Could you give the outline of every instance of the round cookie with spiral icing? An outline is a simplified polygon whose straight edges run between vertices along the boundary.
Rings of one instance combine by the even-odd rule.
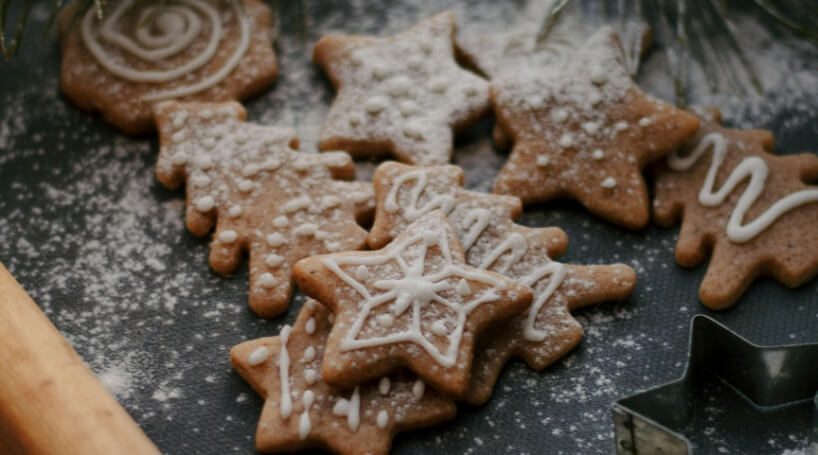
[[[407,30],[392,37],[379,38],[343,35],[324,36],[315,46],[313,58],[324,70],[338,91],[321,134],[320,145],[321,150],[344,150],[355,156],[373,156],[390,155],[402,162],[427,165],[448,163],[453,149],[453,133],[470,125],[489,111],[489,87],[485,80],[459,66],[455,60],[455,20],[452,12],[445,12],[424,20]]]
[[[269,8],[259,0],[182,0],[166,4],[134,0],[115,0],[105,5],[101,19],[94,6],[75,18],[77,2],[65,9],[60,18],[62,57],[60,86],[67,98],[82,109],[100,113],[107,121],[127,134],[142,134],[153,130],[153,107],[157,102],[169,100],[198,101],[224,101],[244,99],[260,92],[272,83],[277,73],[277,63],[271,43],[272,14]]]
[[[279,336],[248,341],[231,349],[231,362],[236,370],[265,401],[256,434],[256,448],[261,452],[288,452],[299,449],[326,448],[343,455],[372,455],[387,454],[396,433],[434,425],[454,417],[456,410],[454,402],[442,395],[408,372],[400,372],[346,389],[338,389],[326,383],[321,374],[325,345],[333,324],[334,316],[314,300],[306,299],[293,326],[285,326]]]
[[[799,286],[818,275],[818,186],[808,184],[818,181],[818,156],[811,154],[779,156],[773,154],[773,136],[769,131],[728,129],[704,120],[700,132],[678,151],[670,155],[660,167],[657,178],[654,205],[654,218],[659,225],[669,226],[681,220],[682,224],[676,247],[676,261],[684,267],[694,267],[709,258],[707,271],[699,289],[700,300],[710,309],[724,309],[733,305],[759,275],[769,276],[789,287]]]

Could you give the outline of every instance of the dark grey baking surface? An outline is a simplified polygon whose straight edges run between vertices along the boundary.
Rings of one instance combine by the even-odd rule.
[[[0,261],[7,265],[161,449],[168,453],[253,453],[253,437],[261,402],[229,367],[228,348],[242,340],[277,334],[280,325],[293,320],[301,301],[297,299],[286,315],[270,321],[259,320],[246,309],[246,267],[229,280],[216,276],[207,267],[207,239],[195,238],[183,230],[183,193],[166,191],[152,177],[157,148],[155,138],[125,138],[95,117],[76,110],[58,94],[59,53],[55,38],[41,39],[45,7],[39,5],[23,53],[10,62],[0,62]],[[610,453],[614,448],[609,404],[619,397],[678,377],[684,369],[689,319],[696,313],[707,313],[760,344],[818,342],[818,281],[792,291],[768,280],[759,280],[732,311],[712,314],[697,302],[697,288],[705,267],[687,270],[675,265],[673,250],[677,229],[626,232],[593,217],[572,203],[558,203],[528,208],[521,222],[533,226],[557,225],[567,232],[572,244],[563,260],[580,263],[626,262],[636,268],[640,282],[632,300],[623,303],[603,305],[576,313],[588,332],[584,343],[564,360],[540,374],[515,363],[506,370],[489,405],[481,408],[462,407],[456,420],[436,428],[397,437],[395,453]],[[390,2],[390,8],[374,2],[313,2],[307,10],[305,33],[286,23],[277,47],[281,60],[281,78],[269,92],[247,103],[251,121],[295,126],[307,137],[314,134],[333,95],[319,70],[308,63],[310,45],[325,31],[392,32],[447,6],[430,1]],[[810,418],[783,419],[753,412],[739,399],[715,385],[703,392],[692,439],[707,453],[778,453],[806,448]],[[758,126],[776,131],[780,154],[818,149],[818,93],[812,79],[801,83],[802,95],[793,96],[793,85],[782,84],[767,95],[770,102],[753,111]],[[488,120],[459,139],[454,161],[466,169],[468,187],[485,190],[506,156],[490,147]],[[464,29],[485,19],[514,26],[522,1],[495,5],[487,0],[454,5]],[[818,51],[805,46],[800,58],[808,74],[818,72]],[[661,64],[649,60],[645,70],[655,73]],[[361,163],[361,174],[367,176],[373,164]],[[742,110],[740,123],[747,124],[748,115]]]

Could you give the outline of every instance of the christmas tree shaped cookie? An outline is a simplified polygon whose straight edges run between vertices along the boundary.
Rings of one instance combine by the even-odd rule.
[[[501,275],[465,265],[464,253],[454,230],[440,211],[434,211],[417,220],[383,249],[375,251],[338,253],[304,259],[296,264],[293,275],[301,291],[325,304],[335,315],[335,323],[327,343],[322,373],[324,380],[336,386],[350,387],[364,380],[377,378],[405,365],[427,383],[452,396],[461,396],[467,390],[476,335],[493,322],[518,314],[527,308],[532,298],[530,289]]]
[[[465,249],[467,264],[483,269],[494,271],[532,287],[535,296],[527,312],[496,324],[479,339],[472,369],[470,388],[464,399],[475,404],[487,401],[499,374],[507,360],[513,356],[521,357],[534,369],[541,370],[560,358],[579,343],[583,334],[581,327],[569,311],[591,304],[628,298],[637,280],[632,269],[624,265],[584,266],[563,264],[550,259],[566,250],[567,242],[565,234],[558,228],[531,228],[518,225],[513,222],[522,212],[520,199],[463,190],[463,171],[456,166],[416,167],[384,162],[377,170],[374,177],[377,204],[375,222],[367,242],[373,247],[379,247],[401,233],[416,219],[431,210],[440,210],[447,214]]]
[[[333,387],[324,382],[321,375],[324,350],[332,325],[333,315],[315,301],[307,299],[293,327],[285,326],[279,336],[245,342],[231,349],[231,361],[237,371],[265,401],[256,436],[256,447],[261,452],[285,452],[307,448],[328,448],[336,453],[347,455],[368,455],[387,454],[396,433],[433,425],[454,417],[456,409],[453,401],[426,387],[423,381],[405,372],[388,376],[344,390]]]
[[[161,149],[156,172],[159,182],[173,189],[186,182],[187,204],[186,225],[194,235],[205,236],[217,222],[210,250],[210,265],[218,273],[228,275],[238,267],[244,252],[249,252],[249,306],[260,316],[271,317],[286,309],[292,292],[290,273],[293,263],[304,257],[329,252],[356,249],[364,246],[366,233],[356,222],[369,216],[373,206],[373,191],[370,183],[337,180],[354,178],[354,166],[348,154],[338,152],[317,154],[297,151],[298,141],[292,129],[261,126],[245,122],[246,113],[238,103],[189,103],[165,102],[157,108],[157,124],[160,134]]]
[[[157,102],[174,99],[188,101],[225,101],[241,99],[254,95],[272,83],[278,70],[271,42],[272,12],[260,0],[233,0],[222,2],[203,0],[187,0],[173,3],[123,0],[105,5],[103,17],[98,17],[97,8],[92,5],[75,23],[73,19],[80,2],[75,2],[64,10],[61,19],[62,64],[60,85],[63,92],[73,103],[86,110],[100,112],[107,121],[129,134],[145,133],[153,129],[153,107]]]
[[[381,38],[358,36],[332,35],[321,38],[314,50],[314,59],[325,71],[338,92],[321,135],[320,149],[325,150],[344,150],[356,156],[391,155],[404,162],[418,164],[441,164],[449,161],[453,144],[453,132],[468,126],[489,110],[488,82],[456,65],[454,45],[455,23],[453,13],[447,12],[432,17],[393,37]]]
[[[801,285],[818,274],[818,187],[805,184],[818,179],[818,155],[777,156],[773,154],[773,136],[769,131],[737,130],[724,128],[707,121],[696,137],[676,153],[670,155],[658,175],[654,205],[656,222],[669,227],[681,218],[682,226],[676,248],[676,257],[679,264],[689,267],[698,265],[710,254],[709,265],[699,293],[702,303],[713,309],[723,309],[732,306],[759,275],[769,276],[790,287]]]
[[[649,220],[649,204],[647,190],[641,171],[645,165],[666,155],[695,133],[698,127],[698,118],[643,94],[630,78],[622,62],[622,53],[614,34],[608,27],[596,32],[565,64],[532,71],[524,70],[492,79],[492,97],[498,124],[513,144],[511,155],[494,182],[494,193],[518,196],[526,203],[543,202],[558,198],[576,199],[592,212],[612,222],[631,229],[643,228]]]

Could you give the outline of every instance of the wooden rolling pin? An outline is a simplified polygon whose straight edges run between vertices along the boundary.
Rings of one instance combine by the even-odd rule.
[[[64,455],[83,454],[159,454],[158,450],[126,412],[106,390],[39,308],[14,279],[6,268],[0,263],[0,454],[57,454]]]

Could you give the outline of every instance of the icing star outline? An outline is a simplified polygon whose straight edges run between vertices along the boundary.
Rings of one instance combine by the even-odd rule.
[[[476,333],[493,321],[518,314],[528,306],[532,297],[529,288],[498,274],[465,265],[462,248],[451,226],[442,213],[436,210],[422,217],[383,249],[377,251],[341,253],[304,259],[295,265],[294,278],[304,293],[320,301],[337,315],[326,353],[323,374],[328,383],[343,387],[383,374],[403,365],[442,391],[457,396],[466,389]]]

